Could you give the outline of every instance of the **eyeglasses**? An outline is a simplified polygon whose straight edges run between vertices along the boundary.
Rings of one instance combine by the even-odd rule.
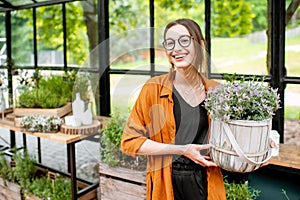
[[[183,47],[188,47],[191,43],[191,39],[192,39],[194,38],[188,35],[183,35],[181,36],[177,39],[177,40],[180,46]],[[170,38],[165,40],[164,40],[162,44],[165,49],[168,50],[173,50],[175,46],[175,40]]]

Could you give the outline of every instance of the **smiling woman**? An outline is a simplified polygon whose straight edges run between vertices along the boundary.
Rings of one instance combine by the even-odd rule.
[[[151,78],[144,84],[132,110],[122,135],[121,147],[123,152],[131,156],[142,155],[147,155],[148,160],[147,173],[147,199],[154,199],[179,200],[188,199],[192,200],[197,199],[216,199],[221,200],[225,199],[225,191],[221,171],[210,159],[208,155],[199,153],[210,147],[207,144],[208,132],[208,119],[207,111],[203,108],[203,103],[208,89],[216,86],[220,83],[208,79],[204,76],[207,69],[205,41],[199,26],[193,20],[187,19],[181,19],[170,22],[165,28],[163,45],[169,62],[171,66],[169,74],[165,74],[157,77]]]

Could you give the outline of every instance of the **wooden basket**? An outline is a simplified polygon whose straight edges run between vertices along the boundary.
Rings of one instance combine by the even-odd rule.
[[[213,161],[220,167],[228,171],[245,173],[254,171],[260,167],[262,163],[267,162],[271,157],[271,152],[269,140],[269,137],[271,129],[271,119],[262,121],[255,121],[233,120],[227,122],[219,121],[221,120],[212,119],[211,123],[210,144],[212,145],[210,154]]]

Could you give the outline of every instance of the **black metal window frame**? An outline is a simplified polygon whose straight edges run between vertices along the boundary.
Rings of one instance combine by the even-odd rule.
[[[264,80],[271,84],[271,86],[278,88],[282,104],[282,108],[276,112],[276,114],[273,119],[273,128],[279,132],[282,144],[284,139],[284,91],[287,84],[300,84],[300,77],[292,77],[286,75],[284,54],[285,42],[285,0],[271,0],[269,5],[271,10],[272,16],[271,22],[272,26],[271,51],[271,74]],[[110,69],[109,64],[109,45],[99,45],[103,49],[100,49],[101,59],[99,59],[99,68],[98,73],[101,73],[102,75],[99,81],[100,107],[100,115],[109,116],[111,111],[110,100],[110,74],[117,74],[144,75],[155,76],[166,72],[155,71],[155,64],[154,37],[154,32],[150,32],[150,70],[141,71],[139,70],[132,70]],[[99,44],[109,38],[109,0],[98,0],[98,32]],[[67,54],[66,31],[66,19],[65,4],[72,0],[57,0],[54,2],[62,4],[62,18],[64,37],[64,48],[63,52],[64,56],[64,64],[63,68],[50,68],[53,70],[60,70],[73,69],[67,66]],[[211,53],[211,39],[210,35],[211,9],[211,0],[205,0],[205,34],[209,53]],[[10,10],[5,11],[6,17],[7,49],[7,58],[11,60],[11,33]],[[150,27],[154,29],[154,22],[155,18],[154,13],[154,0],[149,0],[149,16]],[[33,69],[38,67],[37,60],[37,50],[36,31],[35,20],[34,22],[34,65]],[[224,74],[211,73],[209,68],[209,77],[213,79],[222,79]],[[36,20],[36,9],[37,5],[33,7],[33,19]],[[240,74],[240,76],[252,76],[245,74]],[[9,91],[11,95],[12,93],[11,87]]]
[[[14,1],[4,0],[0,0],[0,12],[10,11],[17,10],[25,9],[34,8],[42,6],[47,6],[52,5],[65,3],[73,1],[80,1],[78,0],[53,0],[43,1],[35,0],[23,1],[22,3],[18,2],[18,5],[13,3],[12,2]]]
[[[278,88],[281,100],[281,109],[278,110],[272,120],[272,129],[277,130],[280,135],[280,142],[284,143],[284,98],[285,100],[284,92],[287,84],[300,84],[300,77],[292,77],[286,75],[285,62],[285,24],[286,4],[285,0],[270,0],[269,4],[271,11],[271,39],[272,42],[271,47],[271,74],[267,76],[264,80],[270,83],[271,87]],[[155,71],[155,53],[153,48],[150,48],[150,64],[151,66],[150,71],[143,71],[143,72],[132,70],[124,70],[108,69],[107,75],[109,78],[109,74],[121,74],[144,75],[148,75],[153,76],[161,74],[162,72]],[[211,0],[205,0],[205,38],[208,45],[208,52],[211,53],[211,35],[210,31],[211,19]],[[154,13],[154,0],[149,0],[150,28],[154,27],[154,22],[155,18]],[[108,5],[109,1],[107,0],[102,1],[98,0],[100,9],[98,10],[102,11],[106,10],[108,13]],[[209,78],[222,80],[224,75],[220,73],[211,73],[211,69],[209,67]],[[108,94],[101,104],[101,110],[107,109],[106,105],[110,105],[110,99]],[[99,25],[100,29],[104,29],[109,30],[109,21],[104,19]],[[249,77],[254,75],[248,74],[238,74],[237,77]],[[151,47],[153,47],[154,39],[154,33],[151,32]],[[101,114],[106,115],[111,112],[107,110],[108,111]],[[109,35],[108,33],[105,38],[103,35],[103,39],[108,39]],[[110,87],[102,89],[107,89]]]

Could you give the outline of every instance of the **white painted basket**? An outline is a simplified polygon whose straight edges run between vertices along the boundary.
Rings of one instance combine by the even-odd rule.
[[[212,145],[210,153],[212,160],[220,167],[228,171],[245,173],[254,171],[260,167],[262,163],[267,162],[272,156],[270,147],[269,138],[270,133],[271,129],[271,119],[262,121],[231,120],[228,122],[224,122],[216,119],[212,119],[211,123],[210,144]]]

